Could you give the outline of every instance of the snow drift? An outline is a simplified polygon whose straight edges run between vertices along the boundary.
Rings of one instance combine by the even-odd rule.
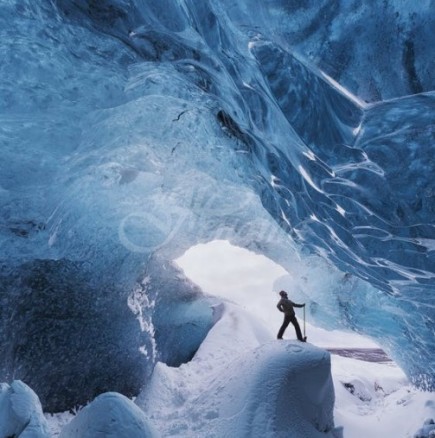
[[[208,436],[212,437],[235,436],[245,437],[252,436],[277,437],[291,436],[298,437],[340,437],[340,430],[335,429],[333,420],[334,392],[330,369],[330,356],[326,351],[298,341],[276,341],[258,321],[236,306],[227,303],[215,306],[215,314],[219,319],[212,329],[192,360],[178,368],[172,368],[160,363],[156,367],[149,383],[136,401],[159,427],[163,436]]]
[[[159,436],[149,424],[144,414],[132,401],[118,393],[104,393],[98,397],[82,410],[78,414],[72,421],[63,428],[60,437],[63,438],[104,438],[108,437],[119,438],[156,438]]]

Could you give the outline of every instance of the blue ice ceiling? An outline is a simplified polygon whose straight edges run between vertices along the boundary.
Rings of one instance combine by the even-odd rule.
[[[431,1],[255,1],[148,1],[144,0],[22,1],[7,0],[0,3],[0,142],[2,153],[0,164],[0,381],[19,377],[35,389],[47,410],[62,410],[87,401],[102,391],[113,390],[135,395],[157,359],[175,365],[190,359],[214,320],[206,299],[170,262],[194,244],[220,238],[265,254],[290,270],[295,246],[302,255],[317,255],[330,265],[329,271],[312,266],[311,275],[325,277],[324,287],[313,300],[321,310],[312,313],[319,323],[332,322],[375,337],[421,387],[434,389],[435,359],[433,286],[435,270],[435,179],[435,102],[434,51],[435,7]]]

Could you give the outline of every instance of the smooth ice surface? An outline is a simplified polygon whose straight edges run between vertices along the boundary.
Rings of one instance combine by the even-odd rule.
[[[299,279],[303,293],[312,295],[312,317],[329,328],[347,328],[368,334],[388,350],[414,383],[424,388],[435,388],[433,285],[434,281],[434,170],[433,152],[435,116],[433,36],[434,2],[385,1],[368,6],[356,1],[334,2],[194,0],[167,1],[129,0],[79,1],[7,0],[0,4],[1,81],[0,86],[0,206],[0,380],[24,379],[39,395],[44,406],[54,412],[85,403],[106,390],[136,395],[159,357],[174,365],[190,359],[213,323],[199,292],[171,263],[193,245],[221,238],[266,255]],[[180,345],[166,337],[172,313],[188,334],[191,315],[196,314],[193,335]]]
[[[35,438],[49,438],[50,436],[47,422],[43,415],[41,404],[37,396],[32,389],[20,381],[16,380],[9,385],[5,383],[0,383],[0,437]]]

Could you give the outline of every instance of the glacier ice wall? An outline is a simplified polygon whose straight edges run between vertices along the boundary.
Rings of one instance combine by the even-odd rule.
[[[107,390],[136,394],[158,358],[174,365],[189,359],[214,321],[200,292],[170,262],[196,243],[222,238],[267,255],[291,271],[296,252],[313,254],[330,264],[318,303],[336,302],[334,310],[324,304],[324,322],[328,312],[336,312],[335,322],[378,338],[417,385],[434,388],[434,313],[432,299],[434,267],[434,110],[433,55],[434,3],[427,1],[416,3],[387,1],[363,6],[356,2],[284,2],[279,0],[239,2],[228,0],[157,2],[143,0],[5,1],[0,5],[1,42],[0,133],[2,156],[0,163],[0,346],[0,380],[22,379],[36,390],[47,410],[65,409]],[[310,277],[326,274],[309,256]],[[355,285],[340,289],[338,279],[351,278]],[[187,336],[167,336],[177,330]]]

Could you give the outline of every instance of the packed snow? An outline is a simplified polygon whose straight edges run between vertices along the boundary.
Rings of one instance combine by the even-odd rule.
[[[393,363],[373,363],[331,355],[331,377],[329,373],[329,354],[323,349],[296,341],[290,326],[284,340],[278,342],[265,324],[235,304],[216,304],[215,310],[220,319],[210,332],[192,361],[179,367],[170,367],[158,362],[151,380],[135,401],[142,408],[149,422],[162,437],[194,438],[199,437],[284,437],[307,438],[340,436],[340,427],[344,438],[360,438],[368,436],[375,438],[395,438],[430,437],[429,433],[415,435],[421,428],[431,429],[431,419],[435,417],[435,399],[432,393],[424,393],[412,387],[401,370]],[[60,424],[73,419],[73,414],[64,413],[58,416],[46,415],[53,437],[59,436]],[[308,335],[317,331],[311,326]],[[82,435],[64,435],[77,438]]]
[[[429,422],[435,418],[435,393],[419,391],[410,385],[402,371],[393,363],[374,363],[332,355],[332,371],[336,400],[334,412],[335,423],[344,427],[344,438],[360,438],[364,437],[383,438],[421,438],[430,436],[428,428],[425,433],[418,434],[425,421]],[[435,430],[435,425],[431,428]]]
[[[81,438],[88,437],[217,437],[298,437],[302,438],[331,437],[360,438],[364,436],[379,437],[432,437],[435,433],[435,399],[432,394],[419,391],[410,385],[405,375],[392,361],[370,362],[329,354],[325,348],[377,348],[374,342],[353,333],[326,330],[304,323],[309,343],[297,342],[292,326],[288,328],[283,342],[274,339],[282,318],[275,308],[278,295],[270,292],[284,271],[268,259],[220,240],[194,248],[176,262],[205,290],[216,297],[210,300],[215,323],[192,360],[178,367],[158,363],[151,378],[134,403],[118,393],[104,393],[80,411],[43,415],[37,395],[21,381],[14,381],[11,385],[3,384],[0,394],[0,436]],[[234,286],[239,293],[232,293]]]
[[[177,261],[187,275],[195,281],[207,292],[215,296],[213,307],[215,324],[191,361],[178,367],[171,367],[158,362],[151,379],[135,401],[157,436],[186,438],[207,437],[291,437],[300,438],[329,437],[360,438],[369,436],[373,438],[426,438],[435,435],[435,398],[433,393],[418,390],[410,384],[402,370],[393,361],[371,362],[327,353],[326,348],[374,348],[379,347],[371,340],[350,332],[330,331],[306,324],[307,344],[297,341],[292,325],[288,328],[282,342],[275,339],[282,317],[275,307],[278,298],[277,291],[272,293],[276,280],[286,272],[266,258],[234,246],[225,241],[217,241],[193,248]],[[64,426],[76,417],[76,413],[45,414],[52,437],[63,436],[78,438],[79,435],[60,433],[72,429]],[[303,322],[302,309],[296,309],[302,327]],[[231,293],[234,283],[239,293]],[[99,420],[104,417],[99,410]]]
[[[368,436],[375,438],[410,438],[416,436],[429,436],[435,414],[435,395],[430,392],[419,391],[410,384],[402,370],[393,362],[374,363],[339,356],[334,354],[331,358],[331,370],[335,393],[334,421],[337,427],[343,426],[343,438],[360,438]],[[265,257],[232,245],[226,241],[216,241],[203,245],[196,245],[177,261],[187,275],[209,293],[236,302],[242,308],[257,318],[258,322],[274,337],[280,326],[282,317],[275,307],[279,299],[277,285],[282,277],[287,275],[286,271]],[[343,348],[371,349],[380,347],[372,340],[354,333],[335,330],[326,330],[312,325],[307,322],[306,327],[308,342],[323,348]],[[287,329],[284,338],[295,340],[296,336],[291,325]],[[302,309],[296,309],[297,316],[302,327]],[[232,289],[233,283],[237,283],[237,292]],[[294,288],[298,288],[299,284],[294,283]]]
[[[60,436],[62,438],[115,438],[119,437],[140,438],[156,438],[158,435],[148,423],[147,419],[143,411],[138,408],[132,401],[120,394],[108,392],[99,396],[77,414],[62,430]]]

